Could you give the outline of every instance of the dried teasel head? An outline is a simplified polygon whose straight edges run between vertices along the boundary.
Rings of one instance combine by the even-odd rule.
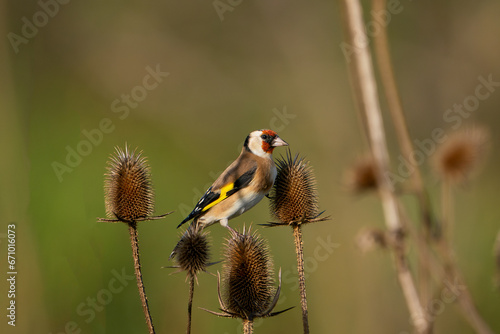
[[[131,152],[126,145],[124,150],[118,147],[108,162],[108,166],[104,184],[106,213],[109,219],[99,219],[99,221],[116,222],[120,221],[125,223],[134,224],[138,221],[162,218],[169,214],[153,217],[151,216],[154,209],[154,193],[151,181],[150,168],[147,162],[146,158],[142,157],[142,152],[136,153],[136,151]]]
[[[235,231],[227,241],[224,252],[224,262],[222,276],[222,283],[223,293],[221,297],[219,275],[219,302],[223,314],[205,310],[218,316],[231,317],[235,317],[247,320],[253,320],[254,318],[275,316],[289,309],[277,312],[272,312],[279,298],[281,286],[281,269],[279,275],[279,285],[275,292],[274,285],[272,262],[267,245],[257,234],[246,233],[244,228],[242,235]]]
[[[482,128],[471,128],[449,135],[446,141],[438,149],[433,160],[433,166],[436,173],[442,178],[455,183],[460,183],[467,180],[477,171],[484,159],[489,137],[489,132]]]
[[[372,156],[367,154],[357,159],[350,168],[346,171],[345,176],[345,182],[350,192],[357,194],[372,190],[376,190],[377,186],[376,169],[374,160]]]
[[[268,248],[263,239],[259,238],[256,234],[244,234],[234,234],[231,238],[227,240],[223,273],[223,287],[225,288],[227,305],[228,311],[239,316],[241,318],[251,315],[264,314],[272,302],[273,290],[273,270],[272,261],[269,254]]]
[[[200,271],[206,271],[206,268],[212,264],[209,261],[209,252],[210,246],[208,238],[208,233],[204,232],[199,229],[190,227],[184,232],[169,258],[174,259],[176,263],[176,267],[183,271],[187,272],[188,277],[196,277]]]
[[[282,157],[277,160],[277,175],[270,196],[271,200],[270,205],[271,214],[279,221],[275,223],[263,224],[266,226],[289,225],[298,225],[328,219],[326,218],[318,218],[321,214],[319,211],[318,197],[315,177],[312,169],[308,162],[297,154],[293,159],[289,150],[286,157]]]

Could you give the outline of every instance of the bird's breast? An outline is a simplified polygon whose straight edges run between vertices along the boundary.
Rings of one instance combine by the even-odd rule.
[[[277,173],[276,167],[273,162],[272,165],[263,167],[260,172],[256,173],[256,176],[252,182],[251,186],[255,191],[264,193],[265,194],[269,193],[274,183]]]

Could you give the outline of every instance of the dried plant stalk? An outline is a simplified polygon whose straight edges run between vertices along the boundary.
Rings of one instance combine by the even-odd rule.
[[[392,249],[394,253],[399,282],[412,318],[412,323],[418,333],[427,333],[430,327],[418,295],[414,281],[408,266],[404,248],[403,228],[398,211],[398,205],[390,184],[385,174],[388,170],[389,161],[383,125],[369,48],[365,46],[353,54],[354,60],[351,64],[351,78],[355,82],[354,87],[359,89],[354,93],[359,106],[366,118],[366,125],[371,148],[376,167],[377,184],[387,227],[394,240]],[[341,2],[343,8],[347,34],[352,45],[356,45],[355,36],[364,32],[364,25],[361,4],[356,0],[345,0]]]
[[[299,280],[299,287],[301,303],[302,314],[303,324],[303,333],[309,333],[308,310],[307,304],[306,287],[304,267],[303,248],[301,225],[297,225],[293,226],[293,231],[295,246],[297,257],[297,264]]]
[[[191,333],[192,313],[192,307],[194,295],[195,277],[190,275],[189,280],[189,288],[188,307],[188,317],[186,333],[189,334]]]
[[[462,286],[465,287],[457,297],[462,313],[464,317],[475,331],[480,334],[493,334],[493,332],[481,316],[478,311],[471,296],[456,262],[455,253],[451,245],[451,229],[454,220],[453,211],[452,187],[449,178],[445,178],[442,182],[441,187],[442,214],[441,214],[443,229],[442,235],[438,242],[438,252],[441,257],[442,265],[444,269],[445,278],[450,281],[456,282]]]
[[[422,305],[430,299],[430,264],[434,270],[443,271],[442,278],[464,283],[455,261],[453,251],[449,243],[453,218],[450,181],[455,181],[466,178],[475,167],[483,150],[484,142],[488,135],[478,130],[470,140],[461,140],[449,141],[443,150],[435,155],[439,161],[436,169],[445,176],[442,191],[443,221],[443,232],[439,237],[438,251],[442,259],[443,264],[436,264],[431,255],[431,230],[434,226],[430,205],[417,164],[412,159],[413,149],[398,93],[390,58],[386,28],[383,24],[374,40],[381,77],[389,107],[403,155],[417,167],[411,177],[412,187],[418,197],[424,229],[423,234],[419,233],[415,234],[419,253],[420,279],[420,300],[417,299],[417,291],[408,267],[408,263],[404,254],[405,244],[402,231],[403,226],[397,208],[397,200],[388,183],[381,183],[389,163],[382,120],[377,98],[376,86],[372,69],[369,49],[365,46],[354,54],[354,62],[351,69],[352,73],[353,86],[359,95],[358,104],[363,113],[372,151],[377,165],[377,183],[389,231],[393,233],[394,239],[391,243],[395,257],[399,280],[416,329],[420,333],[432,333],[432,324],[423,312]],[[492,333],[477,311],[468,290],[459,296],[459,302],[465,317],[478,333]],[[363,33],[362,11],[358,1],[344,1],[348,34],[352,43],[355,33]],[[386,0],[373,0],[374,11],[385,10]]]
[[[249,320],[243,320],[243,326],[244,334],[252,334],[253,332],[253,321]]]
[[[417,197],[420,209],[421,217],[424,229],[419,233],[421,238],[430,244],[431,232],[432,226],[434,225],[429,201],[426,190],[423,183],[419,165],[416,161],[412,152],[414,151],[398,90],[394,74],[390,55],[388,38],[387,33],[387,25],[383,24],[379,26],[379,33],[375,34],[374,39],[374,47],[381,80],[390,112],[402,154],[414,167],[414,172],[410,175],[413,191]],[[425,304],[430,300],[431,296],[430,276],[429,267],[429,258],[430,254],[427,247],[418,247],[419,255],[419,273],[420,295],[421,303]],[[387,0],[373,0],[373,11],[378,12],[386,10]]]
[[[139,253],[139,248],[138,239],[137,228],[136,224],[131,223],[129,226],[129,230],[132,250],[134,262],[134,269],[138,288],[143,309],[145,315],[146,321],[150,334],[155,333],[154,327],[151,316],[150,312],[146,293],[143,281]]]

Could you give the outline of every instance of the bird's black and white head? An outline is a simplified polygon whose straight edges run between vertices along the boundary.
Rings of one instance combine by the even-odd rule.
[[[270,130],[264,129],[266,130],[257,130],[250,133],[246,139],[244,144],[244,148],[254,154],[261,157],[270,157],[275,147],[284,146],[288,146],[288,144],[278,136],[276,132]]]

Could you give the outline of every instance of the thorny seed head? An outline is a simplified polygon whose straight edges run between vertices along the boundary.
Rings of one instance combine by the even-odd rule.
[[[433,166],[438,175],[455,183],[460,183],[468,180],[481,164],[485,155],[489,136],[489,132],[481,128],[468,129],[449,135],[448,139],[438,149],[435,155]]]
[[[307,161],[297,155],[293,159],[289,150],[286,157],[282,157],[277,160],[277,174],[273,188],[271,192],[271,198],[270,207],[271,213],[280,223],[273,225],[283,225],[298,224],[310,222],[317,218],[319,208],[315,177],[312,169]]]
[[[172,253],[172,256],[177,263],[180,269],[187,272],[188,276],[196,278],[197,273],[201,271],[206,271],[207,266],[209,266],[209,243],[207,233],[203,232],[199,229],[195,228],[188,228],[184,233]]]
[[[141,156],[142,152],[137,153],[129,151],[127,146],[124,151],[117,146],[115,155],[111,156],[105,180],[105,198],[106,210],[108,218],[117,219],[124,222],[131,223],[147,217],[153,213],[154,207],[154,195],[150,175],[150,169],[145,158]]]
[[[227,241],[224,251],[223,280],[224,299],[221,295],[221,282],[219,274],[218,287],[218,294],[221,312],[215,312],[206,309],[202,309],[215,315],[225,317],[237,317],[249,321],[261,317],[271,317],[286,312],[289,308],[276,312],[272,312],[278,301],[281,289],[281,268],[279,272],[279,285],[275,292],[273,285],[273,275],[272,262],[267,245],[257,234],[251,234],[249,229],[247,234],[244,227],[243,233],[232,231],[231,236]]]
[[[225,293],[225,303],[228,312],[233,314],[242,319],[251,319],[257,315],[263,314],[268,309],[272,302],[274,290],[273,283],[274,283],[273,276],[272,262],[267,245],[256,233],[250,234],[241,233],[233,234],[231,238],[227,240],[224,253],[224,261],[222,278],[223,290]]]
[[[377,187],[376,171],[376,167],[372,155],[366,155],[357,159],[351,167],[347,171],[345,175],[345,181],[347,186],[350,191],[356,194],[362,193],[366,191],[375,190]]]

